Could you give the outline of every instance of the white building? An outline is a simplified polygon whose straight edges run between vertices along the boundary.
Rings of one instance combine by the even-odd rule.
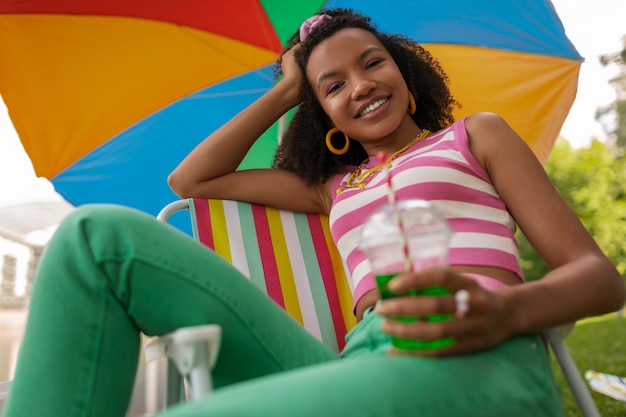
[[[64,217],[73,210],[72,206],[63,202],[43,202],[41,203],[28,203],[4,207],[0,207],[0,309],[18,309],[23,308],[27,305],[35,269],[44,247],[56,227]]]
[[[35,270],[40,257],[47,242],[56,227],[64,217],[72,211],[73,207],[63,202],[45,202],[43,203],[29,203],[10,206],[0,207],[0,381],[4,381],[12,377],[19,347],[22,337],[27,314],[27,308]]]

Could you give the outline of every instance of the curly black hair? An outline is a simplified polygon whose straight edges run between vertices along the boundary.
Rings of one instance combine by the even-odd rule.
[[[328,180],[331,176],[344,170],[346,166],[357,166],[368,156],[359,142],[351,139],[348,152],[339,156],[330,152],[326,146],[325,139],[326,134],[333,126],[330,119],[323,110],[315,95],[312,87],[306,80],[306,65],[313,49],[321,42],[342,29],[351,28],[359,28],[370,32],[375,35],[393,58],[415,99],[417,111],[411,116],[417,125],[424,129],[437,131],[454,123],[453,108],[459,104],[452,96],[448,87],[448,77],[436,59],[415,41],[403,35],[382,33],[371,23],[371,19],[349,9],[330,9],[322,12],[333,17],[316,26],[309,35],[296,55],[296,60],[302,69],[304,90],[304,98],[293,116],[274,157],[273,167],[296,173],[310,185],[320,184]],[[283,53],[299,42],[299,34],[295,33],[289,40]],[[276,71],[280,76],[280,59]]]

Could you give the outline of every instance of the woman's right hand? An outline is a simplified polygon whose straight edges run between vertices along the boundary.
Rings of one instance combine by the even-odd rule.
[[[280,64],[283,76],[281,83],[292,87],[289,89],[294,91],[297,98],[297,102],[299,103],[303,100],[304,76],[300,67],[295,58],[297,51],[301,48],[301,44],[299,42],[283,54],[280,60]]]

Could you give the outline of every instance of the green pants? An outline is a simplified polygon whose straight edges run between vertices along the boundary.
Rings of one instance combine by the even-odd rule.
[[[389,340],[380,330],[381,317],[371,312],[348,336],[347,346],[340,356],[316,340],[230,265],[192,239],[142,213],[113,206],[92,206],[78,209],[64,221],[44,252],[35,280],[28,323],[4,417],[125,416],[135,376],[139,347],[139,332],[157,336],[185,326],[216,323],[223,327],[223,343],[214,373],[215,393],[204,400],[175,406],[162,413],[162,417],[187,416],[425,416],[562,416],[559,394],[552,379],[547,353],[536,335],[514,338],[491,350],[479,354],[440,359],[386,356]]]

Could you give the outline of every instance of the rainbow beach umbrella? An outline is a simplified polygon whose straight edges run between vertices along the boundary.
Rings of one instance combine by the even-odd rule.
[[[581,58],[567,37],[551,2],[420,0],[389,1],[345,0],[318,1],[230,0],[225,2],[194,0],[0,0],[0,91],[14,125],[38,175],[49,178],[58,192],[73,205],[99,202],[118,203],[156,215],[160,208],[177,197],[167,187],[166,176],[194,146],[272,86],[274,63],[286,40],[304,19],[326,7],[349,7],[371,16],[381,30],[404,33],[424,44],[441,62],[450,77],[452,91],[462,105],[455,116],[460,117],[478,111],[493,111],[503,115],[530,145],[540,160],[545,160],[574,100]],[[277,126],[273,126],[255,145],[241,166],[245,168],[269,166],[277,141]]]

